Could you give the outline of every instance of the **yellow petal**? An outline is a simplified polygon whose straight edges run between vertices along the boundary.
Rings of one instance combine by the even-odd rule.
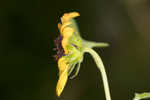
[[[65,54],[69,54],[68,53],[67,47],[69,39],[73,34],[74,31],[73,28],[67,27],[63,30],[62,36],[63,34],[62,46],[64,50]]]
[[[66,27],[63,31],[62,33],[64,38],[69,38],[73,35],[74,29],[70,27]]]
[[[65,71],[65,69],[69,68],[68,67],[67,62],[64,57],[61,57],[58,61],[59,74],[60,74]]]
[[[65,72],[63,72],[59,77],[59,78],[56,88],[56,92],[57,96],[60,96],[66,84],[68,77],[67,71]]]
[[[68,21],[68,22],[63,23],[60,30],[61,33],[61,35],[64,29],[65,28],[72,23]]]
[[[81,15],[77,12],[72,12],[70,13],[65,13],[61,19],[62,23],[63,23],[71,19],[72,18],[74,18]]]
[[[63,57],[58,60],[59,76],[59,79],[57,83],[56,90],[57,97],[58,96],[60,96],[66,84],[68,77],[68,65],[66,59]]]
[[[68,38],[63,38],[62,42],[62,46],[64,50],[65,55],[66,54],[68,54],[67,46],[68,42]]]

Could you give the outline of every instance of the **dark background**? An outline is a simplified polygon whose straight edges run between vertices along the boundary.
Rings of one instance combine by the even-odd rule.
[[[58,72],[57,63],[52,56],[56,53],[53,51],[54,45],[53,41],[59,34],[57,27],[57,23],[60,22],[60,18],[64,12],[78,11],[81,15],[77,20],[81,34],[84,39],[102,42],[109,42],[110,47],[102,49],[94,49],[101,55],[108,75],[112,98],[114,100],[132,100],[135,92],[143,92],[150,91],[150,45],[150,0],[73,0],[10,0],[1,0],[0,3],[0,100],[105,100],[103,85],[101,78],[100,73],[97,69],[92,57],[86,54],[79,74],[75,79],[69,80],[60,98],[56,98],[55,89],[58,78],[57,74]]]

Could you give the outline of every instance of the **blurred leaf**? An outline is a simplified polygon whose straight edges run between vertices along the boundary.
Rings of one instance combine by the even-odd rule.
[[[150,98],[150,93],[148,92],[144,92],[146,93],[140,93],[142,94],[136,93],[135,92],[135,96],[133,100],[137,100]]]

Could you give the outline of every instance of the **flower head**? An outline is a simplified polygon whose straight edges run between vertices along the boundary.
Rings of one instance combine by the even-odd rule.
[[[76,71],[74,75],[71,77],[69,78],[74,78],[78,74],[80,67],[81,62],[83,61],[83,57],[85,50],[84,48],[102,47],[107,46],[109,45],[105,43],[100,43],[92,42],[84,40],[80,37],[79,31],[76,23],[74,19],[75,17],[79,16],[79,13],[77,12],[73,12],[69,13],[65,13],[61,18],[61,23],[58,23],[58,28],[60,32],[60,35],[55,41],[57,53],[56,57],[55,55],[57,62],[58,60],[59,77],[58,82],[56,88],[56,92],[57,96],[60,96],[65,86],[68,79],[68,77],[76,66]]]
[[[56,60],[58,60],[59,75],[59,79],[56,88],[56,92],[59,97],[64,88],[67,81],[69,75],[72,71],[76,64],[80,63],[82,58],[81,49],[81,39],[79,35],[74,26],[74,22],[73,18],[74,18],[80,15],[78,14],[80,13],[75,12],[69,13],[64,14],[61,18],[61,23],[58,24],[58,27],[60,31],[61,35],[55,40],[56,46],[57,51]]]

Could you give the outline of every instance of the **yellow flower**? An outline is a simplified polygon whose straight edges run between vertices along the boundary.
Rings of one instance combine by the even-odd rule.
[[[71,55],[71,52],[68,51],[72,51],[74,47],[73,46],[70,42],[69,44],[70,39],[73,35],[75,31],[73,27],[70,26],[73,24],[71,21],[72,18],[79,16],[79,13],[75,12],[71,12],[73,13],[68,13],[64,14],[64,15],[61,19],[62,24],[59,23],[58,26],[58,30],[59,28],[62,38],[61,43],[62,49],[63,47],[64,53],[65,55],[69,55],[69,52]],[[66,56],[60,56],[62,57],[58,58],[58,62],[59,74],[59,78],[56,88],[56,92],[57,96],[60,96],[66,84],[68,77],[68,72],[70,68],[69,66],[71,65],[68,63],[72,61],[64,57],[68,57]],[[69,50],[70,49],[72,50]]]
[[[70,77],[71,79],[75,77],[78,73],[80,68],[80,65],[83,60],[83,54],[88,51],[84,48],[102,47],[107,46],[109,45],[105,43],[100,43],[92,42],[84,40],[80,37],[79,31],[76,23],[74,19],[75,17],[79,16],[79,13],[75,12],[70,12],[72,13],[65,13],[61,18],[61,23],[58,23],[58,28],[60,32],[60,35],[55,41],[57,53],[55,57],[58,62],[59,76],[58,82],[56,88],[56,92],[57,96],[60,96],[67,82],[68,78],[68,77],[74,69],[76,66],[76,71],[74,75],[71,77]]]

